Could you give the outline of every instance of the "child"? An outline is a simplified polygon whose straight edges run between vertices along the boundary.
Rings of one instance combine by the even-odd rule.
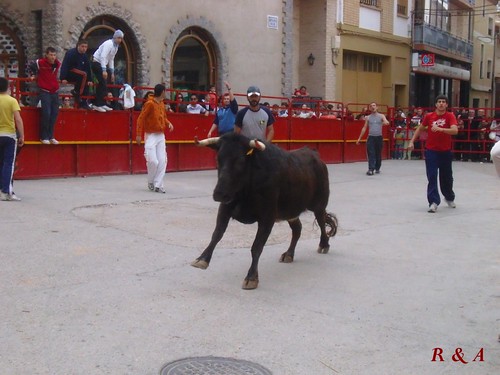
[[[395,143],[395,147],[393,157],[395,159],[402,160],[403,158],[404,141],[405,135],[402,126],[397,126],[396,131],[394,135]]]

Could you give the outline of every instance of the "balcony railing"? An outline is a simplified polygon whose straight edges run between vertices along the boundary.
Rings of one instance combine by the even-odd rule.
[[[360,0],[360,4],[366,5],[368,6],[379,7],[379,1],[381,0]]]
[[[473,44],[465,39],[453,35],[436,27],[426,24],[422,24],[420,25],[414,25],[413,40],[413,44],[422,44],[431,46],[440,50],[460,56],[472,61],[473,51]]]

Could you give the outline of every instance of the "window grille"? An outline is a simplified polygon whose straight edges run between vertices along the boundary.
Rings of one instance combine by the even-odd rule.
[[[368,6],[379,7],[379,0],[360,0],[360,4],[366,5]]]

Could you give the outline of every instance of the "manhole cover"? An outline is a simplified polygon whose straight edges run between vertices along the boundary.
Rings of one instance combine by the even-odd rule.
[[[216,357],[195,357],[178,360],[165,365],[160,372],[160,375],[253,375],[272,375],[272,372],[258,364],[247,361],[230,358]]]

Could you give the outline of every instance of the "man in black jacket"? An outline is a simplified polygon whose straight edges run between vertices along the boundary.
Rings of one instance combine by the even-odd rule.
[[[67,51],[64,57],[60,73],[61,83],[74,82],[74,89],[72,93],[75,98],[75,102],[80,108],[85,109],[89,108],[86,100],[82,100],[81,96],[88,96],[88,86],[92,84],[91,75],[91,67],[89,58],[86,54],[88,47],[88,41],[81,39],[77,42],[77,47]]]

